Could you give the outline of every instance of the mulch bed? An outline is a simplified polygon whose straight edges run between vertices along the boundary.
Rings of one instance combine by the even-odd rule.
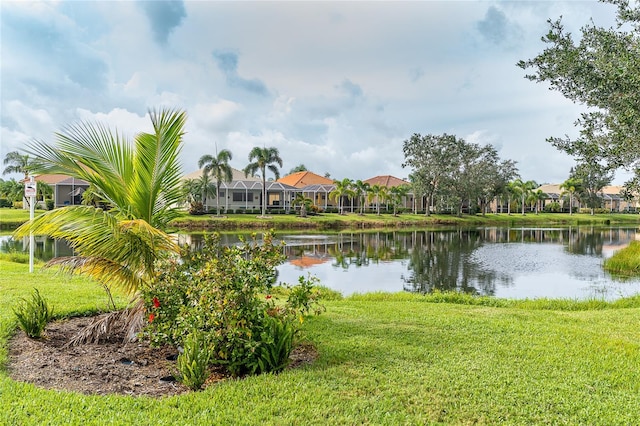
[[[45,330],[45,336],[40,339],[30,339],[20,330],[9,342],[8,370],[10,377],[17,381],[28,382],[44,388],[79,392],[85,394],[115,394],[158,397],[169,396],[190,392],[190,390],[174,379],[176,351],[173,347],[154,348],[144,341],[124,343],[124,333],[112,333],[107,340],[99,343],[71,346],[67,344],[75,334],[91,323],[93,317],[79,317],[50,323]],[[305,344],[294,347],[288,369],[311,363],[318,357],[314,346]],[[230,377],[222,370],[214,370],[205,386],[209,386],[221,380],[226,380]]]

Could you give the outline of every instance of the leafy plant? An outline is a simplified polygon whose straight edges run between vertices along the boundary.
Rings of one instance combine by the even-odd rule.
[[[309,275],[307,278],[300,276],[298,280],[298,285],[291,287],[287,300],[287,305],[292,313],[307,314],[312,310],[317,314],[319,314],[325,310],[324,306],[319,303],[320,296],[320,292],[317,287],[319,280],[317,277]]]
[[[47,324],[53,318],[53,308],[49,306],[47,302],[40,294],[35,287],[30,299],[21,298],[19,304],[13,311],[18,321],[19,326],[30,338],[40,338]]]
[[[209,370],[209,366],[212,355],[207,340],[202,332],[194,331],[184,339],[183,352],[179,354],[176,362],[179,373],[178,379],[185,385],[193,390],[199,390],[210,375]]]
[[[248,363],[251,373],[277,372],[282,371],[289,363],[289,357],[292,350],[295,333],[295,329],[292,323],[287,321],[283,321],[279,318],[267,316],[265,319],[265,328],[261,336],[261,343],[256,351],[256,355],[253,360]]]
[[[233,375],[281,370],[285,366],[293,344],[295,326],[311,308],[316,298],[310,294],[313,290],[314,279],[300,279],[300,285],[289,290],[290,300],[278,303],[270,292],[277,279],[276,266],[284,261],[282,246],[274,243],[272,233],[265,233],[261,242],[254,237],[238,246],[222,246],[216,233],[213,237],[207,237],[201,247],[183,248],[181,259],[170,259],[163,262],[157,268],[161,272],[156,281],[143,292],[149,323],[144,332],[155,345],[169,344],[177,346],[184,346],[184,337],[194,330],[198,330],[205,334],[214,354],[211,363],[222,365]]]

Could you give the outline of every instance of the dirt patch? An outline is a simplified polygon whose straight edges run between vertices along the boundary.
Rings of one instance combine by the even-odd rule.
[[[86,394],[117,394],[159,397],[176,395],[190,391],[173,378],[177,353],[176,349],[171,347],[153,348],[145,341],[123,343],[124,333],[114,333],[104,342],[74,346],[67,344],[74,335],[93,321],[92,317],[83,317],[53,322],[47,326],[44,339],[30,339],[21,330],[9,341],[8,371],[11,378],[17,381],[28,382],[44,388],[79,392]],[[289,368],[311,363],[317,358],[317,353],[313,345],[298,345],[292,352]],[[214,370],[206,385],[210,385],[230,377],[222,370]]]

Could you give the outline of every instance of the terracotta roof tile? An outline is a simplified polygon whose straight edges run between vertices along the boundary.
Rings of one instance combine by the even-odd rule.
[[[310,185],[329,184],[333,184],[333,180],[316,174],[312,172],[308,171],[299,172],[293,173],[279,179],[278,178],[278,182],[293,186],[297,188],[302,188]]]
[[[377,184],[378,185],[390,188],[390,187],[394,187],[404,185],[408,185],[409,182],[390,175],[386,175],[382,176],[376,176],[363,181],[366,183],[368,183],[372,186]]]

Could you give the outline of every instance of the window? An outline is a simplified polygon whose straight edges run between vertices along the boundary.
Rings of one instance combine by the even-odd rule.
[[[239,202],[252,201],[253,197],[252,198],[252,193],[238,192],[233,192],[232,197],[233,195],[233,202]]]

